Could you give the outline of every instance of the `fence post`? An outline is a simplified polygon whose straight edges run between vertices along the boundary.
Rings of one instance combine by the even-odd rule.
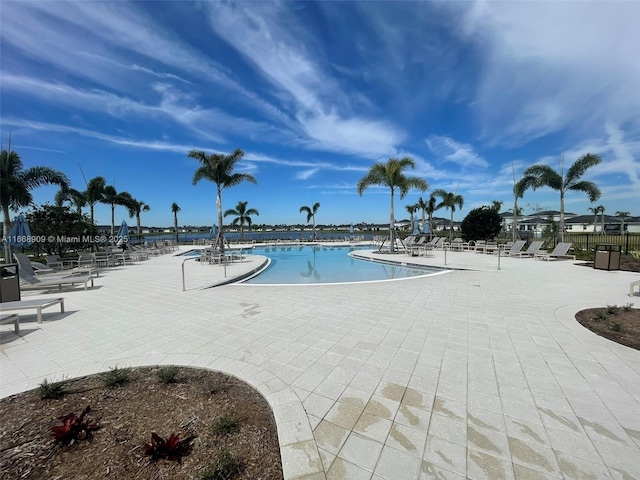
[[[590,236],[587,232],[586,245],[586,250],[589,251],[589,238]]]
[[[626,235],[626,239],[625,254],[628,255],[629,253],[629,233],[627,230]]]

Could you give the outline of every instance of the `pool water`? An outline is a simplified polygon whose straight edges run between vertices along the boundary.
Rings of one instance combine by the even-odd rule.
[[[250,253],[269,257],[271,261],[270,266],[260,274],[243,282],[247,284],[300,284],[345,283],[389,280],[423,276],[443,271],[439,269],[415,268],[357,259],[349,256],[348,252],[360,249],[356,247],[293,246],[261,247],[254,248]],[[369,251],[370,247],[360,248]]]

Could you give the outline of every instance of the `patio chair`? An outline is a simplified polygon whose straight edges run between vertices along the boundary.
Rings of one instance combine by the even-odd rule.
[[[69,270],[59,271],[55,271],[47,268],[45,269],[39,269],[37,265],[43,265],[36,262],[32,262],[25,253],[14,252],[13,254],[20,270],[20,276],[22,281],[23,273],[27,277],[32,277],[45,280],[50,280],[54,278],[65,278],[70,276],[79,275],[99,276],[97,268],[93,267],[89,268],[85,267],[75,267]]]
[[[576,259],[575,255],[570,255],[567,253],[571,247],[572,243],[563,242],[557,244],[553,251],[551,253],[541,252],[534,255],[534,258],[542,260],[550,261],[552,259],[559,259],[566,258],[575,260]]]
[[[74,264],[77,266],[77,260],[73,259],[64,259],[57,255],[46,255],[47,266],[53,269],[58,271],[73,268]]]
[[[522,249],[526,243],[526,240],[519,240],[515,242],[512,242],[512,245],[507,249],[505,246],[505,250],[501,253],[506,256],[511,256],[519,253],[523,250]]]
[[[70,275],[64,275],[60,276],[55,274],[51,274],[38,277],[36,276],[27,256],[22,253],[14,253],[14,257],[18,264],[18,268],[21,285],[21,290],[38,289],[50,289],[56,285],[61,290],[63,285],[68,285],[72,286],[78,284],[84,284],[84,289],[87,290],[87,285],[90,281],[92,288],[94,285],[92,276]]]
[[[525,251],[515,252],[509,255],[510,256],[521,258],[523,257],[527,257],[531,256],[532,257],[539,252],[543,244],[543,241],[533,241]]]
[[[463,250],[464,242],[462,238],[456,236],[450,244],[448,244],[449,249],[453,251],[461,251]]]
[[[638,281],[631,282],[630,287],[630,291],[629,296],[633,297],[635,293],[634,291],[635,287],[638,287],[638,291],[640,296],[640,280],[636,280]]]

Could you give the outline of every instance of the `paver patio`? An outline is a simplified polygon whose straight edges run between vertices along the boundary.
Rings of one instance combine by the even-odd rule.
[[[597,336],[576,323],[573,315],[580,309],[640,301],[629,297],[629,285],[638,275],[575,266],[573,261],[542,262],[532,259],[502,258],[498,271],[496,256],[447,252],[447,267],[468,268],[424,278],[362,284],[286,286],[227,285],[206,289],[202,287],[224,280],[224,267],[185,263],[187,291],[182,291],[181,267],[184,257],[165,255],[132,265],[105,269],[94,289],[23,293],[23,298],[64,296],[65,312],[44,312],[41,326],[34,315],[22,314],[20,336],[4,326],[0,334],[1,397],[37,387],[43,379],[56,380],[101,372],[114,366],[179,365],[202,367],[228,372],[252,384],[268,399],[276,418],[286,479],[443,479],[640,478],[640,353]],[[227,266],[228,278],[254,268],[265,260],[261,257]],[[443,251],[429,259],[395,255],[393,259],[444,266]]]

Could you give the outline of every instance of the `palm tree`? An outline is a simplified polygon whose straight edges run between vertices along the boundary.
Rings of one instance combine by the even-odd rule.
[[[300,213],[307,212],[307,223],[312,220],[313,221],[312,228],[312,239],[314,242],[316,238],[315,229],[315,216],[320,206],[320,202],[315,202],[312,207],[306,206],[301,206],[299,211]]]
[[[395,190],[398,189],[400,193],[400,199],[404,198],[411,188],[417,188],[424,192],[428,187],[427,181],[417,176],[411,176],[407,177],[403,172],[408,167],[415,168],[415,162],[411,157],[406,157],[401,159],[391,158],[385,164],[381,163],[377,163],[372,166],[367,174],[358,182],[357,187],[358,194],[361,196],[366,188],[372,185],[378,185],[389,186],[391,195],[390,208],[390,252],[394,253],[395,249],[394,212],[394,198]]]
[[[499,213],[501,209],[504,202],[503,201],[493,200],[490,208],[494,210]]]
[[[424,230],[426,211],[428,207],[428,202],[423,199],[421,195],[416,204],[417,208],[421,210],[421,228]]]
[[[630,212],[624,211],[616,211],[616,217],[620,218],[621,222],[620,233],[622,236],[624,233],[624,223],[626,218],[630,217]]]
[[[56,205],[61,206],[66,201],[70,202],[72,206],[76,208],[77,213],[80,215],[82,214],[82,208],[87,205],[87,202],[84,193],[72,188],[67,189],[62,189],[55,194],[54,201]]]
[[[87,188],[84,193],[84,196],[88,205],[90,209],[90,217],[92,224],[94,221],[94,208],[96,203],[101,203],[104,197],[104,192],[106,185],[106,181],[104,177],[99,176],[91,179],[87,184]]]
[[[129,209],[133,198],[128,192],[117,192],[114,186],[109,185],[104,188],[104,194],[101,203],[110,205],[111,209],[111,237],[114,237],[115,233],[115,207],[119,205]]]
[[[596,232],[597,220],[597,216],[600,211],[600,207],[598,206],[594,206],[596,207],[589,207],[588,210],[594,214],[593,229],[594,234]]]
[[[530,177],[521,178],[519,181],[515,182],[515,173],[514,176],[514,184],[513,188],[514,200],[514,205],[512,210],[513,214],[512,231],[512,240],[515,241],[520,239],[518,225],[518,216],[522,214],[523,209],[518,206],[518,199],[523,197],[526,190],[532,186]]]
[[[194,174],[192,184],[196,185],[200,180],[205,179],[214,182],[217,188],[216,204],[218,213],[218,228],[219,234],[218,239],[220,252],[224,252],[223,226],[222,193],[222,189],[238,185],[244,181],[248,181],[257,185],[256,179],[252,175],[245,173],[233,173],[234,168],[244,155],[243,150],[237,149],[228,155],[220,154],[214,154],[208,155],[203,151],[199,151],[193,150],[188,153],[188,157],[198,160],[201,164]]]
[[[427,203],[427,207],[426,212],[427,212],[430,231],[430,235],[434,235],[433,222],[433,216],[436,211],[441,208],[438,204],[436,196],[432,192]]]
[[[450,234],[449,241],[451,242],[453,238],[454,223],[453,218],[457,205],[460,209],[463,207],[464,201],[463,197],[453,192],[447,192],[442,189],[438,189],[433,192],[433,195],[442,199],[436,208],[440,208],[444,207],[451,210],[450,229]]]
[[[33,197],[30,191],[42,185],[56,184],[65,189],[69,187],[69,181],[63,173],[51,168],[42,166],[36,166],[25,170],[18,152],[12,151],[9,143],[8,150],[3,149],[0,153],[0,202],[3,213],[3,237],[7,237],[10,230],[10,210],[16,211],[33,203]],[[5,262],[9,262],[11,252],[8,243],[5,242]]]
[[[598,208],[600,213],[601,213],[601,232],[604,233],[605,233],[605,221],[604,217],[605,207],[602,205],[601,205],[596,208]]]
[[[171,210],[174,216],[174,227],[176,242],[176,244],[179,243],[178,226],[178,219],[177,214],[181,209],[176,202],[173,202],[171,206]]]
[[[126,206],[130,217],[136,217],[137,235],[140,240],[141,234],[141,212],[145,212],[150,210],[150,206],[144,202],[131,198]]]
[[[255,208],[246,209],[248,202],[239,201],[235,209],[229,209],[224,212],[224,217],[231,215],[236,215],[232,222],[232,225],[240,225],[241,238],[244,238],[244,225],[247,224],[250,230],[252,224],[252,220],[250,215],[259,215],[259,212]]]
[[[406,205],[405,208],[410,215],[410,231],[413,231],[414,225],[414,214],[418,211],[419,207],[416,203],[411,205]]]
[[[559,227],[560,241],[564,242],[564,232],[565,228],[564,215],[564,203],[566,191],[581,191],[587,194],[591,202],[595,201],[602,195],[599,189],[593,182],[587,181],[581,181],[580,179],[588,169],[601,163],[601,158],[597,155],[588,153],[576,160],[567,171],[565,176],[564,171],[564,157],[562,161],[560,174],[547,165],[538,164],[530,167],[525,170],[524,175],[531,183],[534,190],[543,186],[547,186],[560,192],[560,218]]]

